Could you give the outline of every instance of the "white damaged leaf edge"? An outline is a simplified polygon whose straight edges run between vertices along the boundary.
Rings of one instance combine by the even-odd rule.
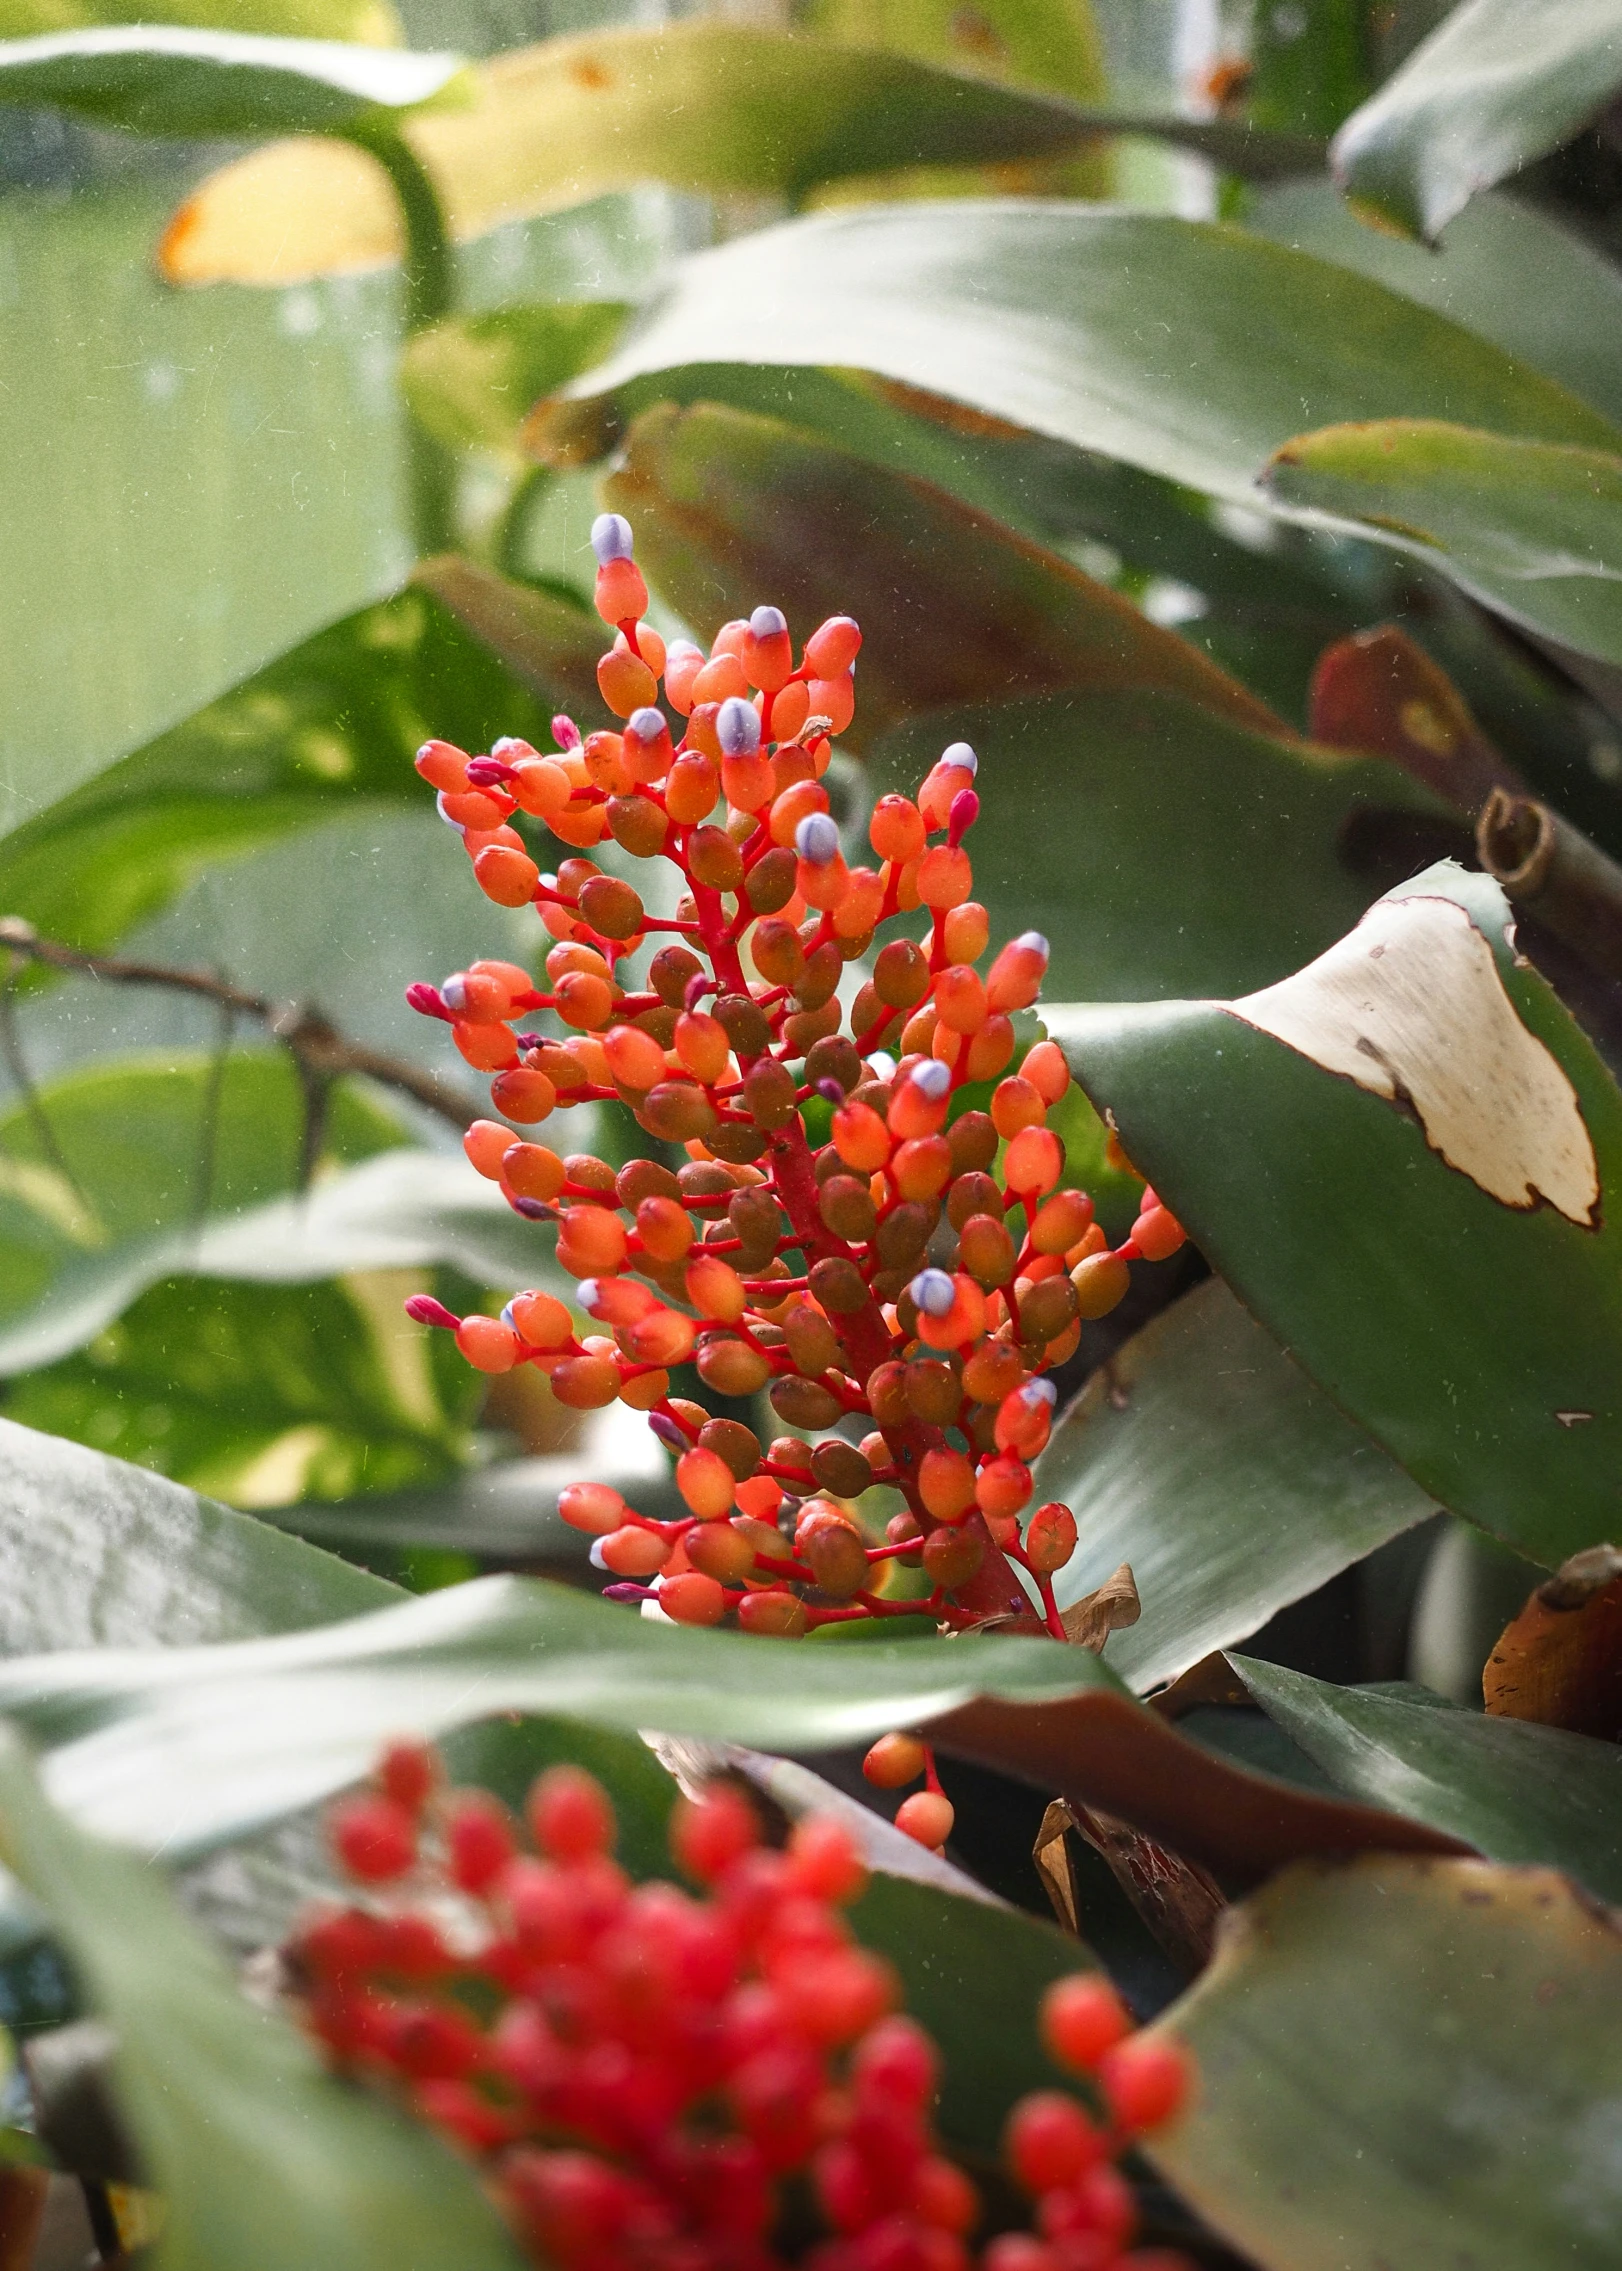
[[[1462,907],[1449,898],[1416,895],[1378,902],[1351,933],[1298,973],[1223,1009],[1326,1069],[1415,1115],[1430,1149],[1505,1206],[1528,1211],[1543,1201],[1585,1230],[1598,1227],[1601,1191],[1596,1152],[1572,1082],[1548,1048],[1522,1022],[1504,986],[1493,949]]]

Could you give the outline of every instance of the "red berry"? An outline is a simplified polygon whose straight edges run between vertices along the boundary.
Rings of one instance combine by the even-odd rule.
[[[714,1883],[744,1854],[759,1842],[759,1821],[746,1795],[730,1783],[711,1784],[697,1800],[680,1799],[672,1812],[669,1834],[672,1855],[686,1874],[701,1883]]]
[[[1064,2271],[1060,2256],[1042,2240],[1025,2233],[1006,2233],[993,2238],[982,2256],[982,2271]]]
[[[1181,2111],[1190,2093],[1193,2067],[1183,2047],[1165,2036],[1137,2035],[1112,2047],[1099,2064],[1099,2080],[1110,2110],[1120,2128],[1130,2135],[1153,2129],[1173,2119]]]
[[[600,1784],[585,1771],[566,1764],[550,1768],[532,1784],[526,1806],[529,1827],[539,1850],[560,1862],[573,1862],[594,1858],[607,1852],[613,1844],[615,1832],[613,1809]]]
[[[489,2153],[512,2141],[517,2131],[516,2117],[466,2082],[458,2079],[429,2079],[418,2084],[415,2094],[417,2107],[425,2119],[475,2153]]]
[[[914,1794],[902,1802],[895,1817],[896,1827],[931,1850],[937,1850],[944,1845],[952,1830],[956,1813],[943,1793],[925,1790]]]
[[[448,1871],[453,1882],[463,1891],[476,1895],[487,1891],[518,1849],[510,1817],[499,1801],[479,1791],[459,1792],[448,1807],[445,1827]]]
[[[1074,2183],[1103,2157],[1104,2142],[1095,2125],[1075,2101],[1053,2090],[1030,2094],[1018,2103],[1009,2118],[1005,2140],[1006,2157],[1014,2174],[1026,2191],[1040,2195]]]
[[[913,2020],[893,2015],[872,2028],[857,2045],[852,2055],[851,2076],[858,2103],[889,2102],[910,2111],[919,2111],[936,2095],[939,2079],[939,2056],[928,2035]]]
[[[1115,2167],[1101,2162],[1073,2186],[1045,2194],[1039,2203],[1037,2219],[1044,2236],[1061,2244],[1088,2241],[1101,2242],[1100,2271],[1112,2262],[1113,2251],[1129,2242],[1137,2225],[1137,2204],[1130,2186]]]
[[[975,2187],[966,2175],[952,2162],[939,2155],[931,2155],[921,2163],[914,2181],[913,2203],[916,2212],[925,2223],[959,2234],[967,2233],[979,2218],[980,2202]]]
[[[338,1860],[350,1875],[364,1882],[386,1882],[406,1874],[416,1861],[416,1824],[409,1811],[384,1796],[360,1796],[343,1802],[332,1811],[329,1835]]]
[[[788,1883],[793,1890],[840,1905],[855,1897],[866,1881],[867,1872],[853,1834],[832,1815],[812,1815],[797,1823],[788,1840]]]
[[[787,2008],[796,2025],[814,2042],[831,2048],[855,2040],[888,2011],[896,1996],[896,1980],[889,1964],[863,1949],[849,1948],[812,1956],[788,1966],[779,1981]]]
[[[1056,1981],[1044,1994],[1040,2008],[1040,2025],[1044,2044],[1057,2063],[1073,2071],[1085,2072],[1096,2066],[1102,2055],[1132,2030],[1130,2016],[1110,1982],[1100,1974],[1078,1974]]]
[[[377,1771],[377,1781],[385,1796],[412,1813],[419,1813],[439,1779],[438,1755],[430,1745],[412,1740],[401,1740],[392,1744],[385,1750]]]

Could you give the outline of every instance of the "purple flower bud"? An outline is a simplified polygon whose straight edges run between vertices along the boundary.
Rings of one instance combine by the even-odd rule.
[[[1038,955],[1044,964],[1048,962],[1050,955],[1050,944],[1044,935],[1033,930],[1019,935],[1013,942],[1015,946]]]
[[[621,515],[609,512],[601,514],[594,520],[590,534],[591,545],[600,567],[619,559],[630,559],[633,554],[633,536],[630,523]]]
[[[951,1070],[945,1063],[930,1057],[914,1067],[911,1076],[912,1082],[923,1095],[931,1101],[937,1101],[947,1094],[951,1083]]]
[[[918,1311],[938,1320],[949,1313],[957,1296],[953,1278],[945,1271],[935,1268],[926,1268],[911,1280],[908,1290]]]
[[[513,767],[494,754],[470,758],[467,768],[467,777],[472,786],[480,788],[497,787],[513,777]]]
[[[666,1415],[656,1412],[648,1414],[648,1425],[658,1440],[669,1450],[682,1454],[690,1447],[687,1437],[678,1423]]]
[[[845,1091],[838,1081],[830,1075],[819,1080],[816,1085],[816,1092],[824,1100],[837,1107],[845,1101]]]
[[[438,990],[431,985],[418,981],[406,988],[405,997],[407,1004],[417,1013],[451,1022],[451,1016]]]
[[[760,718],[752,703],[734,695],[722,703],[716,717],[715,728],[720,748],[725,756],[739,757],[753,753],[760,744]]]
[[[600,1596],[603,1600],[619,1604],[646,1603],[654,1597],[648,1587],[632,1581],[622,1581],[603,1588]],[[598,1568],[607,1566],[596,1558],[601,1540],[594,1542],[591,1559]]]
[[[965,770],[973,777],[978,773],[978,758],[971,745],[963,741],[951,743],[943,752],[939,761],[941,765]]]
[[[429,1295],[413,1295],[404,1303],[406,1314],[417,1323],[455,1331],[461,1321],[441,1303]]]
[[[508,1202],[513,1209],[529,1221],[558,1220],[557,1210],[546,1203],[534,1198],[510,1195]]]
[[[625,733],[647,743],[656,741],[666,728],[666,721],[661,710],[654,706],[650,705],[636,709],[626,722]]]
[[[582,736],[576,723],[567,714],[559,713],[550,720],[552,738],[560,751],[568,751],[582,746]]]
[[[758,642],[780,635],[787,630],[786,618],[779,608],[763,604],[754,610],[749,620],[749,631]]]
[[[697,1010],[705,995],[710,989],[711,981],[701,973],[695,973],[684,989],[684,1007],[687,1013],[691,1014]]]
[[[810,813],[800,821],[795,832],[795,847],[799,856],[813,866],[821,867],[829,864],[839,853],[839,830],[831,816],[825,813]]]
[[[522,1051],[537,1051],[546,1045],[546,1037],[537,1033],[525,1032],[515,1035],[515,1045]]]

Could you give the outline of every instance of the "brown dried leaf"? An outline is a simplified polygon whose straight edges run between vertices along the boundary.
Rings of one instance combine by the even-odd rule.
[[[1137,1624],[1141,1615],[1141,1602],[1130,1564],[1123,1562],[1098,1589],[1074,1602],[1060,1617],[1067,1637],[1073,1643],[1102,1654],[1110,1632]]]
[[[1605,1544],[1578,1553],[1533,1594],[1499,1639],[1482,1675],[1486,1712],[1549,1725],[1614,1741],[1622,1740],[1622,1550]]]

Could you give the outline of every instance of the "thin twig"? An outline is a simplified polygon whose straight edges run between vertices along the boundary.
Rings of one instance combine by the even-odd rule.
[[[21,1098],[41,1149],[89,1214],[96,1213],[83,1187],[67,1159],[26,1062],[15,1018],[16,968],[9,963],[0,992],[0,1050]]]
[[[455,1085],[404,1060],[345,1039],[325,1017],[308,1005],[284,1003],[237,988],[210,972],[87,953],[39,936],[21,917],[0,917],[0,946],[23,958],[66,973],[86,975],[105,982],[157,988],[190,994],[262,1025],[292,1053],[302,1081],[363,1077],[400,1092],[462,1131],[479,1112],[478,1102]],[[26,1099],[34,1093],[24,1070],[20,1075],[8,1041],[6,1016],[0,1008],[0,1042]],[[53,1158],[60,1158],[52,1136],[50,1142]]]
[[[228,1003],[219,1003],[216,1010],[218,1035],[205,1091],[194,1180],[193,1216],[198,1227],[207,1219],[214,1181],[218,1144],[218,1126],[237,1013]]]

